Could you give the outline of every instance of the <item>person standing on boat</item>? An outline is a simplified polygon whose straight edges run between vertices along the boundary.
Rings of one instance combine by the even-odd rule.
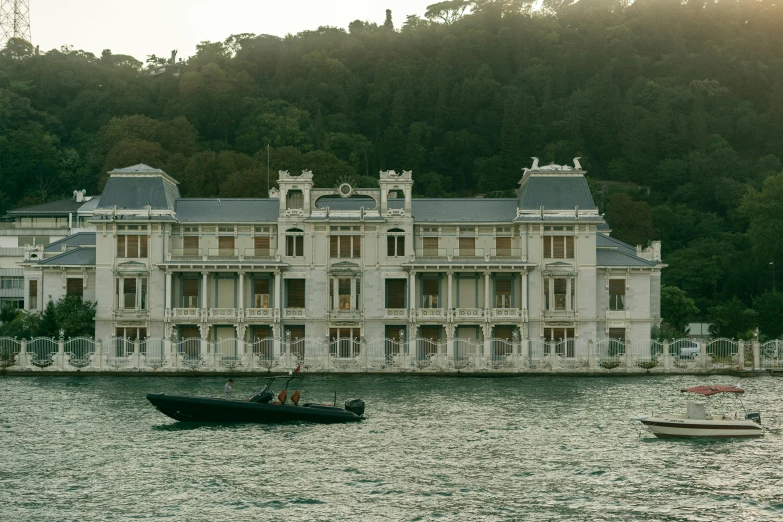
[[[224,399],[228,400],[232,398],[233,388],[233,381],[232,379],[228,379],[228,380],[224,387]]]

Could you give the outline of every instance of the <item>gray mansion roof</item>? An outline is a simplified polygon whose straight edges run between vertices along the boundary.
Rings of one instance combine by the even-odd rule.
[[[96,236],[95,232],[81,232],[50,243],[45,248],[45,252],[58,252],[85,245],[90,245],[94,246],[96,243]]]
[[[111,171],[112,176],[108,179],[99,203],[97,209],[112,209],[115,205],[117,209],[144,209],[148,205],[154,210],[173,210],[175,202],[180,196],[175,180],[162,171],[143,164]]]
[[[657,264],[646,260],[637,256],[635,248],[623,242],[599,232],[596,236],[596,264],[600,267],[651,267]]]
[[[38,266],[95,266],[96,260],[96,250],[92,247],[79,247],[72,250],[67,251],[59,255],[38,262]]]
[[[494,222],[501,221],[510,223],[517,215],[517,199],[488,199],[466,198],[416,198],[411,201],[413,219],[417,222],[431,222],[435,223],[444,222],[473,222]],[[391,203],[390,199],[390,208],[394,208]],[[398,208],[403,208],[401,203]]]
[[[260,222],[277,222],[279,211],[279,199],[254,199],[248,198],[244,199],[222,198],[181,198],[176,200],[174,207],[178,221],[183,222],[235,222],[239,223]]]

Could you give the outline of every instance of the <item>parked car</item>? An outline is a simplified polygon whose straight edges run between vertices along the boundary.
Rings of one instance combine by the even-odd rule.
[[[680,347],[680,359],[692,359],[701,352],[701,341],[686,340]]]

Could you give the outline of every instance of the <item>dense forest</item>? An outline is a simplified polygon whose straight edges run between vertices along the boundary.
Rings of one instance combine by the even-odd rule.
[[[355,21],[346,29],[323,27],[282,38],[238,33],[221,42],[202,42],[193,57],[175,59],[165,50],[142,61],[106,50],[100,56],[67,47],[46,52],[14,39],[0,52],[0,211],[68,196],[76,188],[98,193],[109,169],[143,162],[163,169],[180,181],[183,196],[266,196],[268,155],[272,171],[312,169],[318,186],[333,186],[341,180],[372,187],[380,169],[413,170],[417,196],[511,196],[531,156],[563,164],[579,155],[598,204],[618,238],[636,245],[662,239],[664,259],[664,312],[678,328],[688,319],[713,321],[716,334],[746,336],[758,325],[765,337],[783,333],[783,293],[773,291],[774,262],[783,281],[783,8],[771,0],[706,1],[638,0],[633,3],[605,0],[546,0],[539,11],[523,0],[452,0],[430,5],[425,17],[408,16],[397,30],[389,10],[384,25]]]

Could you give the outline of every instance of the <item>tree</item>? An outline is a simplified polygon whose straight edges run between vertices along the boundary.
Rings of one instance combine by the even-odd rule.
[[[612,228],[612,236],[631,245],[641,245],[646,246],[649,241],[658,235],[653,227],[652,209],[649,204],[643,201],[635,202],[626,193],[614,193],[609,200],[606,211],[606,220]]]
[[[681,289],[673,286],[664,285],[661,289],[661,316],[671,328],[682,334],[686,333],[686,329],[688,322],[699,314],[699,310],[692,299],[688,297],[687,293]]]
[[[55,304],[55,314],[58,330],[63,329],[65,338],[70,338],[82,336],[91,337],[95,336],[95,325],[94,320],[96,309],[96,303],[82,300],[79,296],[71,295],[62,298]]]
[[[385,21],[383,25],[383,28],[388,30],[392,30],[395,28],[394,27],[392,19],[392,12],[390,9],[386,9],[385,14]]]
[[[783,260],[783,242],[779,239],[783,237],[783,173],[765,178],[761,192],[751,188],[743,198],[739,210],[749,222],[748,235],[756,253],[761,259],[770,261]]]
[[[462,19],[464,11],[468,8],[469,2],[465,0],[448,0],[428,5],[424,16],[430,20],[438,20],[442,23],[448,26]]]
[[[42,313],[36,334],[37,336],[46,337],[59,337],[59,330],[56,307],[55,303],[50,298]]]
[[[765,292],[759,296],[753,299],[753,308],[757,314],[760,333],[769,338],[779,338],[783,332],[783,293],[777,291],[772,292]]]
[[[708,309],[709,320],[711,324],[711,333],[716,336],[721,337],[740,338],[747,339],[752,337],[752,330],[758,323],[757,314],[753,309],[747,308],[745,304],[735,296],[730,299]]]

